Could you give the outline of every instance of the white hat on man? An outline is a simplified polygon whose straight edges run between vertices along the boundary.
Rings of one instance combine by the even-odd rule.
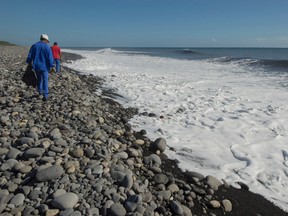
[[[48,43],[49,41],[50,43],[49,38],[47,34],[43,34],[40,36],[40,40],[44,39],[48,41]]]

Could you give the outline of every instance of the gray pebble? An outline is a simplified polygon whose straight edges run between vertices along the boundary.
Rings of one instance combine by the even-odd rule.
[[[74,207],[78,202],[79,198],[78,197],[75,193],[67,193],[56,197],[53,199],[52,204],[55,208],[59,208],[59,209],[63,210],[71,208],[75,208]]]
[[[231,212],[232,210],[232,204],[230,200],[226,199],[225,199],[221,201],[223,202],[222,203],[224,207],[224,211],[227,212]]]
[[[142,197],[139,195],[131,195],[133,196],[129,196],[125,203],[125,208],[128,212],[132,212],[140,205],[142,201]]]
[[[172,201],[170,204],[171,207],[173,211],[176,215],[183,215],[184,212],[183,211],[182,207],[180,203],[176,201]]]
[[[119,203],[115,203],[113,204],[112,204],[109,210],[109,215],[114,216],[125,216],[126,214],[126,209]]]
[[[164,138],[159,138],[155,140],[153,144],[152,142],[151,148],[156,151],[159,150],[160,152],[164,152],[166,149],[166,144],[167,146],[166,141]]]
[[[9,204],[12,204],[16,207],[23,205],[25,197],[23,193],[19,193],[14,196],[13,197],[10,201]]]
[[[165,174],[156,174],[153,179],[154,179],[155,182],[159,184],[164,184],[164,185],[168,183],[169,179]]]
[[[10,159],[16,159],[19,154],[21,153],[21,151],[15,148],[10,148],[9,153],[8,151],[7,158]]]
[[[42,169],[38,169],[36,175],[36,179],[41,182],[47,181],[61,177],[64,172],[64,170],[61,166],[57,165],[53,165],[47,168]]]
[[[44,154],[45,150],[44,148],[31,148],[24,152],[24,157],[30,159],[28,158],[33,158],[40,157]]]

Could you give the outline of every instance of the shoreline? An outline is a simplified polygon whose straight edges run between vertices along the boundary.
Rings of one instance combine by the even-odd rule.
[[[7,173],[5,177],[1,176],[1,192],[7,195],[5,200],[1,199],[0,212],[5,213],[18,210],[20,213],[28,209],[35,213],[46,212],[57,208],[61,213],[66,211],[79,212],[83,215],[119,215],[127,215],[132,212],[139,215],[151,215],[155,213],[159,215],[226,215],[288,215],[287,213],[264,198],[245,189],[236,189],[215,178],[203,176],[199,173],[183,172],[179,169],[176,162],[167,158],[165,153],[155,154],[167,146],[161,138],[160,144],[145,137],[145,131],[135,132],[128,123],[128,119],[138,112],[132,108],[124,109],[119,103],[95,95],[93,89],[101,87],[101,79],[81,74],[64,67],[62,75],[50,74],[50,88],[51,100],[46,104],[33,97],[36,91],[21,84],[21,76],[25,67],[25,49],[21,57],[18,52],[6,49],[7,55],[1,55],[0,59],[6,59],[0,62],[1,78],[5,88],[1,90],[1,110],[7,110],[2,114],[1,123],[3,128],[1,132],[1,171]],[[43,164],[63,167],[56,179],[49,179],[42,182],[37,179],[37,174]],[[66,192],[62,196],[69,194],[73,198],[77,196],[77,202],[68,208],[63,207],[63,203],[55,205],[58,196],[52,194],[64,188]],[[34,204],[31,193],[38,187],[42,189],[37,198],[41,200],[40,205]],[[63,56],[63,60],[76,60],[79,56],[66,52]],[[20,204],[12,199],[22,193],[29,202],[23,200]],[[16,79],[18,85],[8,92],[10,84],[5,83],[5,78],[12,82]],[[27,156],[26,151],[37,148],[40,153]],[[22,169],[32,169],[28,172],[15,170],[16,164],[23,165]],[[53,189],[46,198],[42,193],[45,187]],[[15,156],[7,159],[7,155],[12,149],[19,153]],[[9,159],[17,160],[12,168],[7,165]],[[28,122],[20,124],[22,119],[14,116],[25,117]],[[93,191],[103,200],[91,197]],[[98,188],[103,180],[106,189]],[[33,111],[35,118],[28,116],[29,111]],[[7,184],[11,180],[15,189],[11,191],[11,185]],[[51,134],[54,128],[58,128],[56,135]],[[24,186],[30,187],[29,193],[24,190]],[[14,181],[12,177],[17,174],[18,181]],[[22,184],[28,178],[30,184]],[[6,132],[13,129],[13,135]],[[23,138],[33,138],[28,140],[22,142]],[[41,210],[44,204],[47,209]],[[26,114],[21,116],[20,110]],[[170,167],[174,167],[172,175]],[[36,130],[36,135],[30,131]],[[63,182],[58,186],[57,181]],[[64,182],[63,177],[69,179]],[[162,146],[155,147],[156,143]],[[2,64],[6,67],[3,71]],[[47,143],[51,144],[46,148]],[[15,97],[10,99],[11,95]]]

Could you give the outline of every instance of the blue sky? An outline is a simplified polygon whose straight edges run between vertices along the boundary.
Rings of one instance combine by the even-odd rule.
[[[61,47],[81,46],[85,47],[89,46],[100,47],[199,47],[288,47],[288,0],[45,0],[1,0],[0,7],[0,39],[21,45],[30,45],[39,40],[40,34],[45,33],[49,35],[51,42],[57,41]]]

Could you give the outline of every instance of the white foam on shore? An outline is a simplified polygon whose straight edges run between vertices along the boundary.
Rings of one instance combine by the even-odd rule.
[[[155,113],[158,117],[154,118],[142,116],[136,116],[130,121],[135,130],[145,129],[149,138],[153,140],[160,137],[165,137],[169,146],[177,150],[164,152],[171,158],[178,159],[180,167],[184,170],[196,171],[206,175],[213,175],[232,184],[239,181],[248,184],[251,191],[262,195],[288,212],[288,116],[287,89],[279,87],[277,83],[284,77],[269,77],[261,75],[261,71],[254,71],[245,66],[234,63],[219,64],[215,62],[182,60],[136,55],[129,55],[109,49],[95,51],[85,51],[65,50],[63,51],[78,53],[86,58],[69,64],[67,66],[84,73],[104,77],[107,81],[106,85],[125,97],[118,100],[125,107],[138,107],[141,112]],[[161,116],[165,118],[157,118]]]

